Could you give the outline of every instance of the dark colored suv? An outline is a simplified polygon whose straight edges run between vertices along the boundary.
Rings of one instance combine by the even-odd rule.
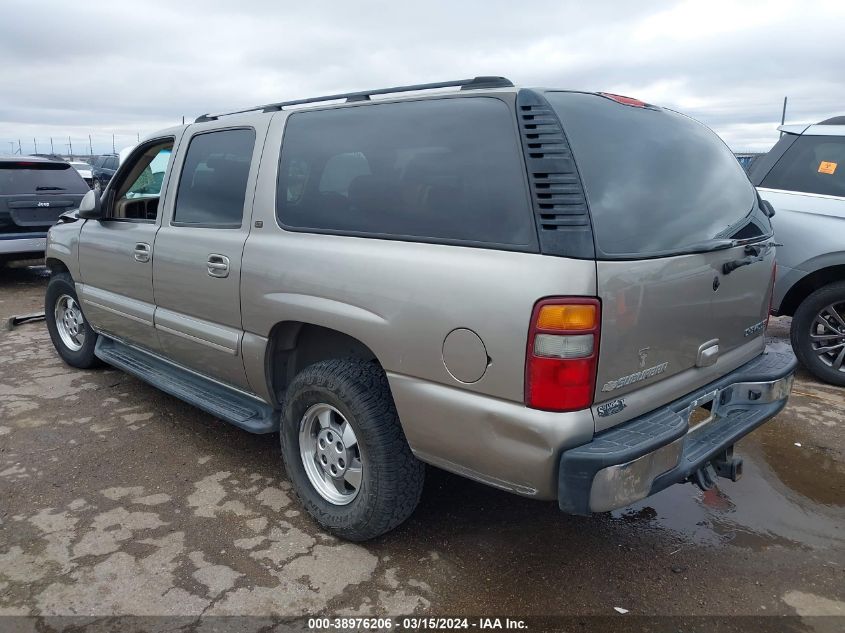
[[[93,180],[92,189],[103,190],[111,179],[119,165],[119,156],[116,154],[105,154],[96,157],[92,164],[92,176]]]
[[[47,231],[65,211],[78,207],[83,195],[90,189],[76,170],[67,162],[36,157],[0,157],[0,261],[40,256],[44,254]]]

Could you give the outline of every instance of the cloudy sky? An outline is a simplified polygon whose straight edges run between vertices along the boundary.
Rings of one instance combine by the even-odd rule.
[[[92,136],[95,152],[111,151],[113,133],[119,150],[137,137],[209,111],[335,92],[492,74],[509,76],[516,84],[608,91],[628,95],[688,113],[714,128],[734,150],[766,150],[775,142],[784,94],[789,96],[787,123],[810,122],[845,112],[845,0],[616,2],[419,0],[415,2],[244,0],[104,0],[0,0],[0,152],[6,153],[21,140],[24,153],[33,152],[33,136],[43,152],[52,138],[57,151],[66,151],[68,135],[78,153]]]

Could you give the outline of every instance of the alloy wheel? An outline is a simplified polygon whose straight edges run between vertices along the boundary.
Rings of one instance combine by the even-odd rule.
[[[56,302],[54,312],[56,327],[62,343],[69,349],[75,352],[81,350],[85,342],[85,320],[78,302],[72,297],[63,293]]]
[[[818,356],[820,361],[837,371],[845,372],[845,302],[828,305],[818,312],[811,325],[810,332],[810,339],[813,351]]]
[[[324,499],[336,505],[347,505],[357,497],[361,487],[363,471],[363,465],[360,448],[354,430],[349,422],[336,408],[323,402],[312,406],[306,411],[300,423],[299,438],[300,455],[309,481]]]

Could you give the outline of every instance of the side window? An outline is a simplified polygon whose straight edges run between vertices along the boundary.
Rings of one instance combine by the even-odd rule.
[[[287,184],[285,194],[287,202],[298,202],[304,192],[306,183],[309,176],[309,164],[303,160],[299,159],[292,159],[288,166],[288,171],[285,177]]]
[[[242,222],[247,182],[255,141],[255,132],[251,129],[236,129],[202,133],[192,137],[185,159],[178,188],[174,212],[174,224],[199,225],[226,228],[240,227]]]
[[[116,170],[119,165],[118,157],[107,157],[106,161],[105,168],[112,170]]]
[[[845,197],[845,137],[825,136],[800,136],[788,149],[763,180],[759,186],[775,189]]]
[[[524,166],[514,127],[514,115],[503,101],[488,96],[378,104],[294,113],[287,120],[281,153],[277,198],[277,214],[280,225],[293,229],[414,239],[530,247],[536,240],[525,182]]]
[[[334,155],[328,161],[323,170],[319,187],[320,193],[333,192],[348,197],[349,193],[349,187],[352,181],[359,176],[369,176],[371,172],[366,158],[362,152],[353,152]]]
[[[120,182],[116,183],[114,204],[109,215],[111,219],[124,220],[139,220],[154,221],[158,213],[159,200],[165,176],[172,152],[173,139],[148,144],[140,154],[133,154],[122,174]]]

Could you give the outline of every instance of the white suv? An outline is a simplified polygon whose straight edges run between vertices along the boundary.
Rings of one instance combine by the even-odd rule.
[[[772,221],[778,241],[783,243],[777,250],[778,274],[772,305],[774,314],[792,316],[792,343],[797,356],[814,375],[829,383],[845,386],[845,116],[838,116],[813,125],[790,125],[779,128],[784,134],[771,151],[750,166],[749,176],[760,192],[776,209],[777,215]]]

